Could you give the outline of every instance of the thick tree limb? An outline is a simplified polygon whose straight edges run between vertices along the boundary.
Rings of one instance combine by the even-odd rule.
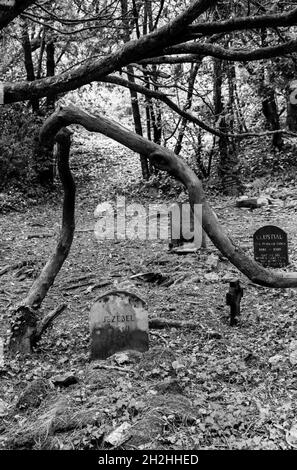
[[[150,89],[138,84],[129,82],[121,77],[113,75],[109,75],[105,78],[100,80],[101,82],[110,83],[133,89],[137,92],[149,97],[157,99],[163,102],[180,116],[197,125],[208,132],[219,137],[224,137],[242,139],[254,137],[257,138],[270,135],[278,134],[282,133],[290,136],[297,137],[297,134],[286,130],[287,129],[279,129],[275,131],[267,131],[256,133],[249,132],[243,133],[224,133],[206,124],[190,112],[184,110],[177,105],[164,93]]]
[[[70,171],[68,162],[70,146],[70,138],[71,132],[66,129],[60,129],[60,132],[54,137],[58,143],[58,168],[60,177],[63,185],[64,191],[63,213],[62,220],[62,227],[58,243],[54,252],[33,284],[24,303],[29,306],[37,309],[41,304],[49,289],[53,283],[55,278],[68,255],[73,239],[75,224],[74,214],[75,208],[75,185]]]
[[[296,9],[287,14],[279,15],[266,15],[259,17],[238,18],[218,23],[208,23],[188,26],[205,11],[216,4],[218,0],[195,0],[182,14],[166,25],[136,40],[130,41],[113,53],[104,58],[93,60],[54,77],[47,77],[30,83],[24,82],[4,84],[4,103],[9,103],[43,97],[51,93],[55,95],[79,88],[84,85],[103,78],[109,74],[118,70],[132,62],[137,62],[151,58],[158,62],[157,56],[168,54],[178,54],[182,52],[189,54],[189,62],[194,60],[193,54],[201,57],[211,56],[226,60],[243,61],[266,59],[297,52],[297,40],[278,45],[249,51],[243,50],[227,50],[219,46],[208,44],[200,44],[196,43],[184,44],[168,50],[167,48],[183,41],[193,33],[210,34],[217,32],[228,32],[236,29],[245,29],[246,23],[249,28],[272,26],[287,26],[296,23]],[[28,6],[34,2],[21,2]],[[169,61],[168,57],[164,57],[164,62]],[[177,61],[176,56],[172,61]]]
[[[146,155],[156,167],[166,171],[179,180],[188,188],[190,204],[203,204],[203,217],[202,222],[203,228],[216,247],[221,251],[224,256],[254,283],[268,287],[283,288],[297,286],[297,273],[291,273],[269,270],[263,267],[251,258],[225,234],[216,216],[206,200],[201,182],[187,164],[172,152],[132,132],[115,122],[105,117],[95,117],[73,106],[70,106],[59,110],[46,120],[41,130],[40,137],[44,142],[52,140],[54,135],[63,127],[72,124],[79,124],[92,132],[99,132],[113,139],[134,151]]]
[[[61,268],[69,252],[72,242],[75,224],[74,218],[75,200],[75,186],[69,166],[70,135],[70,131],[61,127],[58,132],[53,136],[58,144],[58,150],[57,154],[59,174],[63,185],[64,193],[62,228],[57,245],[55,250],[37,278],[34,282],[26,298],[15,307],[12,311],[12,318],[11,335],[9,339],[9,347],[10,351],[27,353],[30,352],[32,347],[45,329],[54,318],[55,313],[51,312],[49,316],[39,321],[37,313],[38,309]]]
[[[156,91],[134,83],[129,82],[129,81],[117,76],[110,75],[100,81],[104,82],[111,83],[132,89],[139,93],[143,94],[152,98],[158,99],[166,104],[174,111],[182,117],[195,124],[214,135],[219,136],[225,136],[221,132],[209,126],[189,112],[183,110],[177,105],[165,94],[159,91]]]
[[[171,47],[164,50],[165,54],[182,54],[186,53],[199,55],[202,57],[211,56],[222,60],[239,61],[243,62],[267,59],[297,52],[297,40],[292,40],[285,43],[278,45],[260,48],[252,50],[234,49],[226,49],[220,46],[211,44],[203,44],[196,42],[192,42],[180,44]]]
[[[11,66],[19,61],[23,53],[22,49],[21,49],[11,55],[10,53],[9,58],[5,56],[4,62],[1,67],[0,70],[0,76],[4,75],[10,68]],[[37,50],[40,46],[41,45],[41,41],[40,37],[37,37],[31,40],[31,52],[33,52]]]
[[[227,20],[209,23],[201,23],[187,27],[187,32],[191,34],[194,33],[204,35],[203,36],[221,33],[226,33],[236,31],[258,28],[266,28],[271,27],[271,28],[291,26],[297,24],[297,8],[294,8],[293,10],[287,13],[267,15],[251,16],[234,18]]]
[[[19,101],[30,100],[43,97],[51,93],[55,95],[76,89],[95,80],[99,80],[109,74],[124,67],[132,62],[136,62],[142,59],[159,55],[159,51],[166,47],[177,43],[184,39],[184,32],[186,27],[205,11],[216,4],[218,0],[195,0],[187,9],[166,25],[136,40],[132,40],[121,47],[115,52],[104,58],[88,61],[83,65],[75,67],[70,71],[51,77],[44,78],[33,82],[4,83],[4,103],[6,104]]]
[[[182,54],[174,56],[175,55],[170,55],[166,56],[166,55],[155,57],[148,59],[144,59],[139,61],[138,64],[161,64],[159,65],[165,64],[169,64],[190,63],[195,63],[201,60],[201,58],[199,55],[191,54],[180,55]]]

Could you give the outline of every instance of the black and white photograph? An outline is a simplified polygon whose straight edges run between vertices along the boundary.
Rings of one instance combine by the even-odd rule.
[[[0,0],[0,466],[7,457],[11,467],[14,456],[20,464],[82,465],[90,469],[104,465],[127,468],[139,465],[188,465],[207,469],[211,463],[218,465],[258,461],[257,455],[291,465],[292,452],[297,449],[297,3],[288,1],[241,0]]]

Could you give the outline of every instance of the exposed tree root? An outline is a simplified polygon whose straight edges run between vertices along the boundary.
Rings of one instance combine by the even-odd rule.
[[[37,343],[40,339],[42,335],[49,327],[53,322],[56,317],[66,309],[67,305],[68,304],[61,304],[61,305],[57,307],[44,316],[40,322],[38,322],[35,333],[34,338],[34,343]]]
[[[12,265],[7,265],[3,267],[0,271],[0,276],[1,276],[13,270],[22,268],[22,267],[27,265],[29,263],[26,261],[21,261],[23,262],[19,262]]]

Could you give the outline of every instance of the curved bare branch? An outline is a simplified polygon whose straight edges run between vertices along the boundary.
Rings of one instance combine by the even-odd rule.
[[[43,142],[51,141],[55,135],[62,127],[74,124],[81,125],[91,132],[99,132],[113,139],[134,151],[147,156],[155,166],[168,172],[183,183],[188,190],[191,205],[202,204],[203,208],[203,217],[202,222],[203,228],[215,245],[229,260],[236,267],[251,280],[257,284],[269,287],[280,288],[297,287],[297,273],[291,273],[269,270],[263,267],[251,258],[225,234],[216,216],[206,199],[201,182],[196,175],[183,160],[170,151],[128,130],[119,124],[103,116],[95,117],[73,106],[68,106],[57,111],[46,120],[41,130],[40,137]]]
[[[254,16],[240,17],[222,21],[209,23],[201,23],[189,26],[186,31],[190,34],[199,34],[204,36],[221,33],[225,33],[256,28],[266,28],[271,27],[271,28],[291,26],[297,24],[297,8],[295,8],[289,12],[281,14],[264,15]]]
[[[33,81],[35,82],[4,83],[4,103],[6,104],[18,101],[44,97],[50,93],[55,95],[76,89],[95,80],[99,80],[105,76],[133,62],[150,57],[158,56],[160,51],[169,45],[173,45],[183,40],[185,28],[205,11],[216,4],[218,0],[195,0],[187,9],[166,25],[136,40],[131,40],[121,47],[116,52],[111,54],[104,58],[86,62],[84,65],[78,66],[69,71],[53,77]]]
[[[220,46],[207,43],[208,44],[203,44],[196,42],[183,43],[164,49],[165,54],[195,54],[201,57],[211,56],[222,60],[239,61],[243,62],[267,59],[297,52],[297,40],[292,40],[282,44],[260,48],[250,50],[240,49],[226,49]]]

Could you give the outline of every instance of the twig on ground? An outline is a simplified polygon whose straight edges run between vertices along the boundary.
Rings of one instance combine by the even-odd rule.
[[[52,233],[32,233],[34,234],[29,234],[27,235],[27,239],[40,238],[49,238],[54,236],[56,234]]]
[[[0,270],[0,276],[4,275],[5,274],[10,271],[21,268],[24,266],[25,266],[29,263],[26,261],[21,261],[23,262],[19,262],[12,265],[7,265],[2,268],[2,270]]]
[[[161,339],[166,345],[167,347],[168,345],[168,341],[159,333],[155,331],[155,332],[150,331],[150,335],[155,336]]]
[[[81,281],[95,277],[95,274],[91,273],[89,274],[88,274],[75,278],[70,278],[68,282],[71,283],[71,282],[75,282],[77,283]]]
[[[93,367],[93,369],[100,369],[115,370],[123,372],[130,372],[134,369],[130,368],[124,368],[117,366],[111,366],[103,364],[95,364]]]

